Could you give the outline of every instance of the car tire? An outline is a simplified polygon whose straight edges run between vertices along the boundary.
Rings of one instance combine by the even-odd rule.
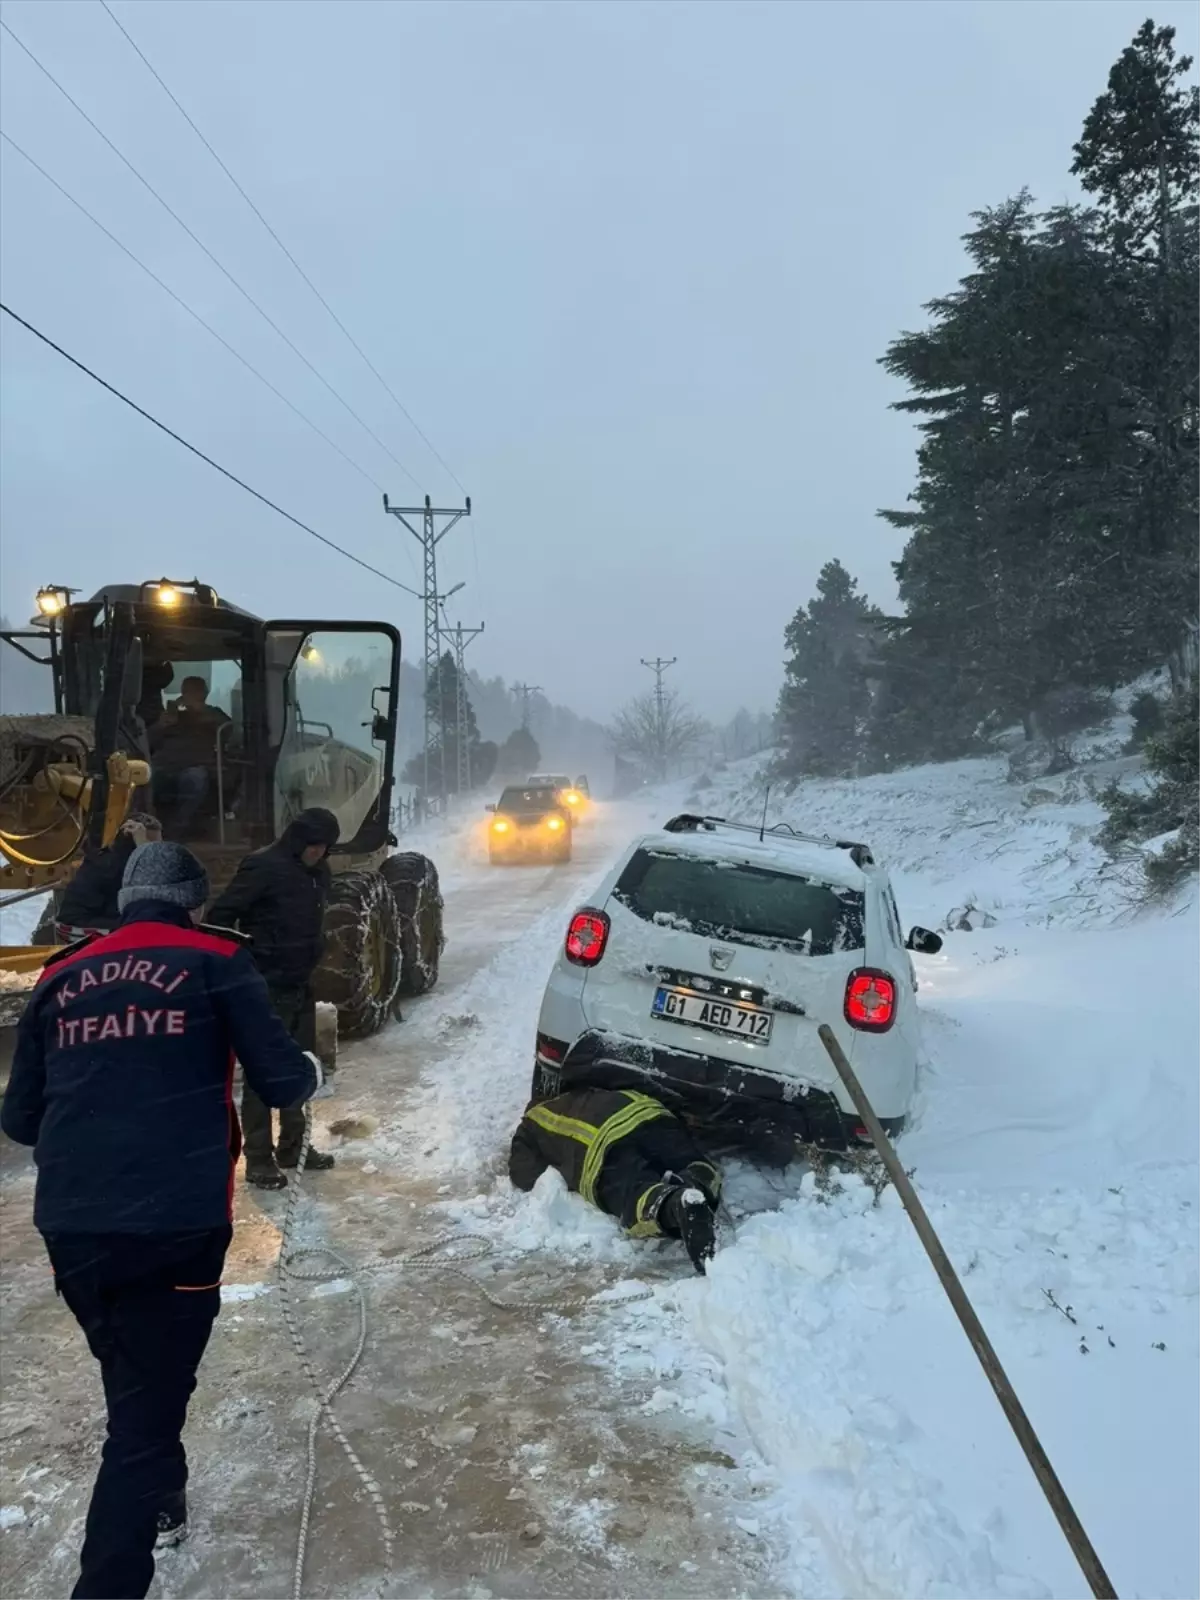
[[[391,1016],[401,977],[399,914],[392,891],[381,872],[355,870],[333,876],[325,917],[325,950],[313,979],[314,998],[337,1006],[339,1033],[348,1038],[365,1038],[378,1031]]]
[[[399,936],[402,959],[399,994],[412,997],[427,993],[435,987],[438,979],[441,953],[444,948],[443,901],[436,867],[430,859],[416,852],[403,852],[387,858],[381,870],[393,893],[399,913]]]

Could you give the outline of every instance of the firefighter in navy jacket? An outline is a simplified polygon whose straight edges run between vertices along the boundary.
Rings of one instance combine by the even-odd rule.
[[[33,1147],[37,1173],[34,1219],[46,1242],[58,1290],[79,1321],[102,1368],[108,1408],[108,1434],[87,1520],[77,1597],[142,1597],[151,1585],[156,1542],[176,1542],[186,1527],[186,1461],[180,1437],[198,1366],[219,1308],[221,1271],[231,1235],[231,1196],[241,1137],[231,1095],[234,1058],[262,1100],[278,1108],[307,1101],[321,1084],[319,1063],[292,1041],[270,1005],[266,987],[239,939],[195,925],[209,890],[204,868],[182,845],[152,842],[133,851],[119,897],[122,919],[115,931],[68,946],[48,963],[24,1013],[0,1124],[11,1139]]]

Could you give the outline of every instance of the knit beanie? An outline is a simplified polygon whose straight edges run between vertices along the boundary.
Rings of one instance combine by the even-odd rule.
[[[151,842],[138,846],[131,854],[123,872],[123,885],[118,895],[118,906],[121,911],[140,901],[165,902],[189,911],[202,907],[209,895],[208,877],[200,861],[182,845],[168,842]]]

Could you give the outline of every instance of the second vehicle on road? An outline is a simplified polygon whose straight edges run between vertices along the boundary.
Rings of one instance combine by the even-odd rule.
[[[538,860],[565,863],[572,859],[572,818],[555,787],[524,785],[505,788],[497,805],[487,808],[492,815],[488,830],[489,861],[493,864],[525,860]]]

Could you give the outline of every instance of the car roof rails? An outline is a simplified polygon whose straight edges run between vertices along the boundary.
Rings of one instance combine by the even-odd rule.
[[[865,843],[805,833],[784,822],[766,826],[732,821],[718,816],[683,813],[668,820],[663,826],[663,831],[671,833],[698,832],[713,832],[722,829],[751,834],[763,841],[769,837],[774,841],[816,844],[846,851],[854,863],[860,867],[875,865],[871,848]]]

